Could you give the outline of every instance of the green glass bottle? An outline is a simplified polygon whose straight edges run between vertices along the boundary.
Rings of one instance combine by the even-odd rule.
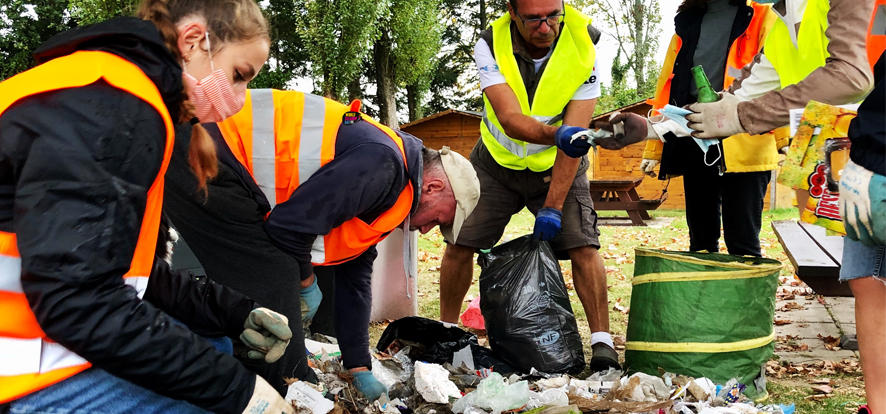
[[[701,65],[697,65],[691,69],[692,75],[697,87],[697,102],[702,103],[714,102],[719,100],[720,98],[716,91],[712,87]]]

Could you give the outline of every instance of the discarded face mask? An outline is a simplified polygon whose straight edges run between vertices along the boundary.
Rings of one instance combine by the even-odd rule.
[[[690,110],[678,107],[669,104],[658,110],[658,112],[677,123],[688,132],[693,131],[688,125],[687,115],[693,113]],[[706,166],[713,166],[719,161],[723,153],[718,153],[716,158],[709,162],[707,154],[710,148],[715,146],[719,152],[720,152],[719,141],[718,139],[702,139],[693,137],[693,139],[703,152],[704,156],[703,160]]]

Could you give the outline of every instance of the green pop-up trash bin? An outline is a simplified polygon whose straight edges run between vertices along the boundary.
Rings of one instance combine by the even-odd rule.
[[[695,377],[705,377],[722,384],[734,377],[747,386],[745,393],[751,398],[758,399],[766,395],[765,381],[755,381],[761,374],[763,366],[773,353],[775,335],[773,327],[775,293],[782,264],[777,260],[710,253],[676,252],[637,248],[629,320],[627,330],[625,364],[628,371],[658,375],[660,370]]]

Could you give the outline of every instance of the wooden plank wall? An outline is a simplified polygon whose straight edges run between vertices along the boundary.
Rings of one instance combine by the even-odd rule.
[[[404,128],[405,131],[423,140],[425,146],[434,149],[439,149],[445,145],[468,158],[475,144],[480,137],[480,119],[459,113],[451,113],[431,120]]]

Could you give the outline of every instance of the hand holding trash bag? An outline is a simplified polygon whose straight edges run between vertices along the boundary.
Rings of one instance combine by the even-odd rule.
[[[546,241],[552,240],[561,230],[561,226],[562,214],[560,210],[546,207],[539,210],[537,214],[533,234],[533,238],[537,240]]]
[[[529,372],[533,368],[544,373],[579,373],[585,366],[582,342],[556,256],[548,243],[535,240],[528,235],[494,247],[489,252],[480,254],[478,262],[482,270],[480,277],[480,304],[493,354],[521,372]]]
[[[272,363],[278,360],[284,353],[292,337],[292,333],[288,325],[288,319],[283,315],[272,311],[266,308],[256,308],[250,312],[244,324],[244,330],[240,336],[241,341],[250,348],[247,355],[250,359],[263,359],[268,363]]]

